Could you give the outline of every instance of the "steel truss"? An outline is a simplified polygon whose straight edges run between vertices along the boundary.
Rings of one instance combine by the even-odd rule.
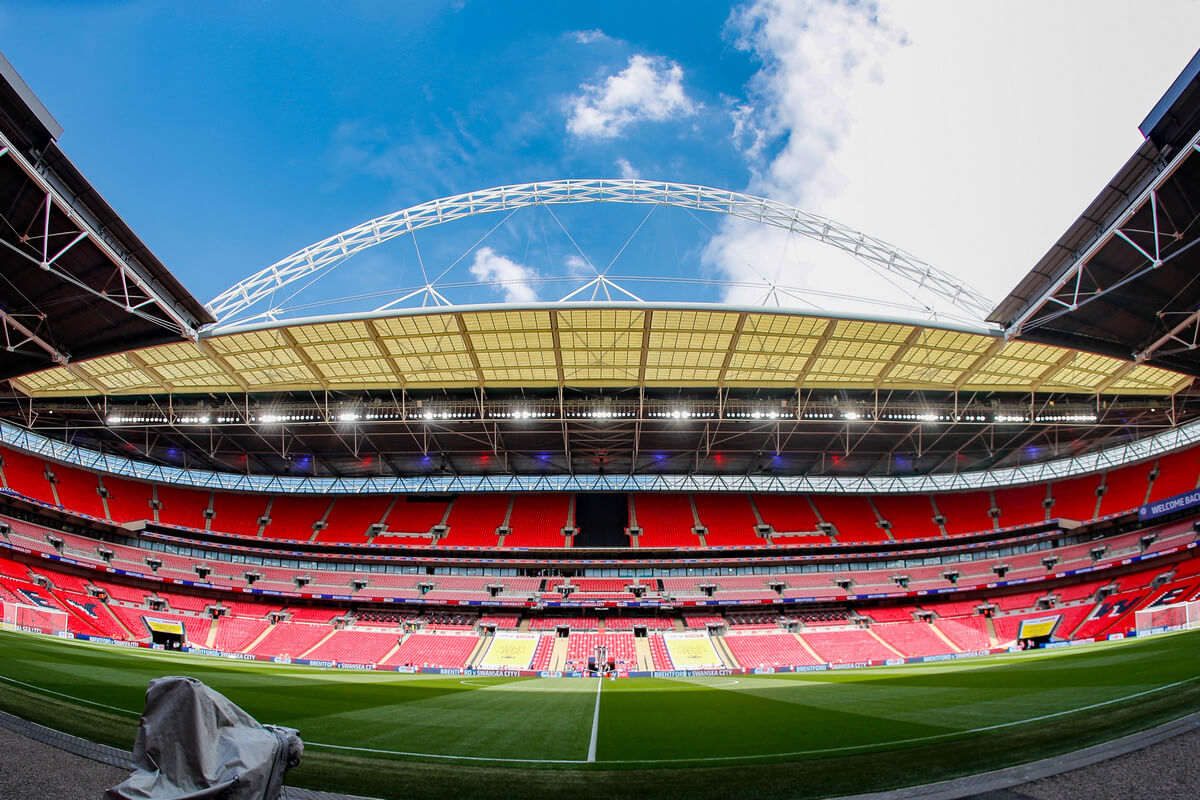
[[[1093,242],[1077,256],[1054,282],[1012,322],[1005,332],[1005,339],[1017,337],[1031,329],[1046,325],[1153,272],[1189,250],[1197,240],[1176,248],[1192,220],[1172,220],[1159,201],[1159,192],[1187,160],[1200,152],[1200,131],[1164,168],[1158,171],[1118,218],[1096,236]],[[1143,363],[1170,345],[1172,353],[1200,348],[1200,310],[1189,309],[1184,311],[1160,311],[1160,318],[1169,328],[1166,333],[1132,355],[1135,363]],[[1141,261],[1133,270],[1108,282],[1099,282],[1088,268],[1089,262],[1107,246],[1116,241],[1122,242],[1137,254]],[[1150,229],[1132,227],[1133,219],[1148,206],[1150,219]]]
[[[49,274],[85,293],[91,300],[112,305],[130,314],[179,332],[181,337],[195,339],[198,331],[193,321],[179,312],[171,298],[162,294],[133,258],[103,232],[103,227],[86,210],[73,203],[68,192],[44,165],[32,163],[0,133],[0,158],[10,158],[43,197],[32,219],[13,219],[0,211],[0,221],[17,239],[16,243],[0,237],[0,245]],[[72,358],[45,330],[49,314],[41,310],[19,314],[0,309],[0,325],[3,329],[3,346],[9,353],[30,345],[47,353],[56,364],[67,365]],[[112,276],[101,288],[91,285],[70,272],[60,259],[87,239],[112,266]]]
[[[956,278],[883,241],[826,218],[766,198],[696,185],[631,179],[570,179],[503,186],[434,200],[373,219],[306,247],[249,277],[214,298],[208,305],[221,328],[246,319],[245,312],[287,285],[323,273],[361,251],[421,229],[473,216],[536,206],[602,202],[647,205],[664,205],[727,215],[781,229],[834,247],[872,268],[898,276],[944,300],[973,320],[982,320],[993,307],[992,301]],[[637,301],[637,295],[599,272],[592,281],[563,299],[571,299],[590,286],[611,300],[613,290]],[[432,283],[411,292],[434,298],[435,302],[451,304]],[[279,309],[269,309],[256,316],[273,320]]]
[[[589,491],[679,491],[854,494],[910,493],[992,488],[1047,482],[1118,467],[1157,457],[1200,442],[1200,421],[1195,421],[1127,443],[1065,459],[1046,461],[1030,465],[968,472],[910,476],[856,477],[818,476],[659,474],[468,475],[356,478],[332,478],[248,475],[156,465],[111,455],[45,437],[30,430],[0,421],[0,442],[64,463],[122,476],[200,488],[302,494],[334,494]]]

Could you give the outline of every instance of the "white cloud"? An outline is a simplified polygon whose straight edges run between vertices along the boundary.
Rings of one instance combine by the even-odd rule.
[[[686,94],[683,87],[683,70],[676,62],[663,58],[634,54],[625,69],[596,83],[580,85],[581,92],[571,99],[567,130],[575,136],[588,139],[608,139],[620,136],[626,126],[641,120],[660,121],[689,116],[696,112],[697,106]]]
[[[624,157],[616,159],[615,163],[619,172],[619,177],[627,179],[635,179],[641,177],[639,171]]]
[[[1024,2],[996,5],[918,0],[887,0],[876,5],[825,0],[757,0],[729,21],[735,45],[752,53],[762,63],[744,98],[731,104],[733,136],[754,174],[748,189],[843,222],[896,245],[1000,300],[1051,246],[1141,141],[1136,126],[1194,53],[1200,4],[1176,0],[1150,20],[1130,6],[1096,4],[1087,0],[1054,3]],[[725,279],[761,281],[764,276],[816,290],[910,300],[908,283],[879,277],[852,263],[846,268],[830,248],[789,239],[728,219],[706,253],[707,262]],[[1112,56],[1133,41],[1151,41],[1156,47],[1140,52],[1136,71]],[[763,290],[732,289],[732,301],[758,300]],[[815,302],[841,308],[837,297]]]
[[[491,247],[481,247],[475,254],[474,260],[469,269],[471,273],[479,282],[490,284],[498,291],[503,291],[505,301],[515,303],[537,302],[537,292],[530,282],[538,277],[536,270],[497,253]]]
[[[577,255],[570,255],[565,260],[565,265],[567,270],[567,274],[573,277],[594,277],[597,273],[597,269],[583,258]]]
[[[588,30],[573,31],[573,35],[577,43],[584,44],[590,44],[599,41],[603,41],[610,38],[600,29],[592,29]]]

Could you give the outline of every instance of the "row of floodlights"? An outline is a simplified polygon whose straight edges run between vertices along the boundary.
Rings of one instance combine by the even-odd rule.
[[[237,424],[245,422],[255,422],[266,425],[295,422],[336,421],[346,423],[408,419],[417,420],[474,420],[480,418],[477,411],[442,411],[424,410],[405,414],[398,411],[367,411],[345,410],[329,416],[313,412],[285,412],[244,415],[218,414],[215,418],[217,424]],[[840,412],[805,410],[797,415],[804,420],[888,421],[985,423],[989,421],[988,416],[976,413],[894,412],[875,413],[849,410]],[[1094,423],[1099,418],[1093,413],[1046,413],[1042,414],[996,414],[990,418],[994,423]],[[114,425],[169,423],[169,419],[164,413],[144,414],[111,414],[106,419],[107,424]],[[744,420],[777,420],[794,418],[792,413],[776,410],[726,411],[721,418]],[[717,412],[677,409],[649,411],[647,417],[665,419],[713,419],[718,417]],[[635,417],[635,412],[606,409],[566,411],[565,417],[602,420]],[[555,412],[519,409],[507,412],[487,412],[487,418],[520,420],[556,418]],[[215,420],[208,414],[182,414],[175,418],[175,424],[209,424]]]

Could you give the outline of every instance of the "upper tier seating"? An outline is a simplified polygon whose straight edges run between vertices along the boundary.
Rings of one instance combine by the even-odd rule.
[[[1048,488],[1044,484],[1007,489],[996,490],[995,495],[996,506],[1001,513],[998,519],[1000,527],[1009,527],[1034,524],[1045,521],[1048,517],[1043,502],[1048,496]]]
[[[159,506],[157,519],[164,524],[200,529],[204,529],[206,525],[205,511],[209,508],[212,500],[212,491],[179,488],[166,484],[157,484],[154,489]],[[230,530],[225,528],[214,525],[215,530]],[[256,526],[249,536],[257,532]],[[265,499],[263,505],[265,509]]]
[[[720,494],[698,493],[693,495],[697,513],[701,525],[706,528],[705,542],[708,547],[759,545],[764,543],[755,530],[758,521],[748,495],[740,494]]]
[[[214,515],[211,524],[211,530],[251,537],[256,537],[262,526],[260,520],[267,516],[267,508],[272,498],[258,494],[222,493],[218,491],[213,498]],[[277,538],[297,538],[294,536],[280,536]],[[309,535],[303,537],[306,541],[311,535],[309,530]]]
[[[365,543],[372,525],[383,521],[384,517],[393,501],[392,496],[369,496],[348,495],[336,497],[326,520],[326,526],[316,534],[315,542]]]
[[[933,521],[934,516],[933,507],[926,495],[879,495],[873,499],[876,507],[881,516],[891,524],[890,532],[895,540],[942,537],[941,528]]]
[[[946,520],[944,524],[947,532],[950,536],[990,531],[994,528],[993,519],[987,513],[992,504],[988,491],[968,491],[937,494],[935,500],[939,512]]]
[[[441,524],[446,516],[451,504],[449,500],[443,497],[408,496],[404,495],[396,498],[384,521],[386,531],[408,533],[427,533],[436,525]]]
[[[690,497],[685,494],[656,494],[638,493],[630,496],[630,504],[642,533],[638,538],[638,548],[695,548],[700,546],[700,539],[694,532],[695,522]]]
[[[499,539],[495,531],[503,525],[510,504],[510,496],[505,494],[476,494],[457,496],[451,506],[447,523],[449,527],[448,535],[438,543],[442,546],[497,547]]]
[[[1134,510],[1143,504],[1151,487],[1149,476],[1153,465],[1152,461],[1129,466],[1105,473],[1106,492],[1101,499],[1100,517]]]
[[[57,479],[56,486],[60,503],[65,508],[101,519],[107,519],[103,500],[99,493],[100,485],[98,476],[94,473],[60,464],[56,464],[51,467]]]
[[[771,525],[776,532],[817,532],[819,521],[806,496],[800,495],[770,494],[753,495],[752,499],[765,524]],[[787,541],[797,541],[792,538]],[[810,540],[805,538],[805,542]]]
[[[1096,491],[1101,484],[1101,476],[1093,475],[1075,479],[1053,483],[1050,487],[1050,493],[1054,503],[1050,510],[1051,518],[1062,518],[1085,521],[1095,518],[1099,498]]]
[[[530,494],[520,493],[513,495],[511,512],[508,525],[511,531],[505,538],[505,547],[555,547],[560,548],[564,546],[563,528],[567,527],[571,495],[560,493],[542,493]]]
[[[890,541],[887,532],[877,524],[878,518],[865,496],[817,495],[811,498],[824,521],[833,524],[837,530],[836,538],[839,543],[872,543]]]
[[[108,493],[108,506],[110,517],[113,521],[120,523],[138,520],[152,520],[154,512],[150,504],[153,497],[153,488],[150,484],[139,481],[129,480],[106,474],[103,478],[104,486]]]
[[[2,449],[0,454],[3,458],[3,472],[7,486],[11,490],[49,505],[56,505],[53,488],[46,476],[48,468],[47,463],[37,457],[15,450]]]
[[[277,495],[272,498],[269,515],[270,523],[263,527],[263,538],[281,540],[309,541],[314,535],[314,524],[321,520],[329,508],[332,501],[329,497],[320,496],[314,497],[294,495]]]
[[[1158,475],[1153,482],[1149,498],[1152,501],[1160,500],[1190,491],[1196,488],[1200,477],[1200,448],[1191,448],[1160,457],[1157,463]]]

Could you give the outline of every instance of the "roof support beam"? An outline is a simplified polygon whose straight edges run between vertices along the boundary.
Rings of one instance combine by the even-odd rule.
[[[837,319],[830,319],[827,323],[825,329],[810,355],[806,360],[797,377],[796,382],[797,389],[802,389],[805,380],[826,346],[832,338],[838,323]]]
[[[472,340],[469,335],[468,328],[461,312],[454,312],[454,317],[459,330],[459,333],[463,340],[476,375],[479,391],[484,391],[485,385],[485,381],[480,362]]]
[[[724,388],[728,369],[738,345],[748,315],[745,311],[739,314],[724,357],[717,381],[718,390]]]
[[[1046,304],[1055,301],[1055,296],[1072,281],[1076,279],[1092,258],[1115,236],[1121,235],[1121,230],[1175,172],[1193,152],[1200,152],[1200,132],[1196,133],[1186,147],[1182,148],[1165,169],[1159,172],[1129,205],[1123,213],[1105,229],[1083,253],[1077,256],[1063,272],[1032,302],[1015,318],[1005,331],[1005,338],[1018,337],[1027,326],[1036,326],[1040,321],[1034,318]],[[1094,298],[1108,293],[1114,287],[1108,287],[1089,297]],[[1066,304],[1070,310],[1076,303]],[[1156,262],[1151,258],[1151,264],[1157,266]],[[1059,305],[1063,305],[1062,301],[1057,301]]]
[[[95,228],[71,203],[49,179],[48,175],[38,170],[24,158],[0,132],[0,157],[11,157],[29,179],[51,198],[60,211],[68,217],[80,232],[87,233],[95,245],[121,273],[123,281],[131,281],[179,330],[182,336],[195,340],[199,321],[184,316],[171,299],[160,292],[151,278],[143,275],[137,265],[118,253]],[[106,300],[110,298],[80,284],[81,287]],[[127,303],[127,311],[145,316],[135,308],[129,308]],[[80,238],[76,237],[66,248],[73,246]],[[44,268],[52,268],[49,263],[45,263]]]
[[[380,333],[375,320],[369,319],[364,322],[370,339],[388,365],[390,370],[397,381],[398,387],[402,390],[406,388],[407,381],[397,361],[389,352]]]
[[[923,328],[915,325],[913,329],[889,360],[878,373],[874,381],[875,390],[881,388],[889,375],[913,346],[919,342],[923,332]]]
[[[233,369],[225,358],[207,341],[202,338],[195,342],[197,349],[221,368],[229,380],[239,386],[243,392],[248,392],[250,388],[249,384],[237,371]]]

